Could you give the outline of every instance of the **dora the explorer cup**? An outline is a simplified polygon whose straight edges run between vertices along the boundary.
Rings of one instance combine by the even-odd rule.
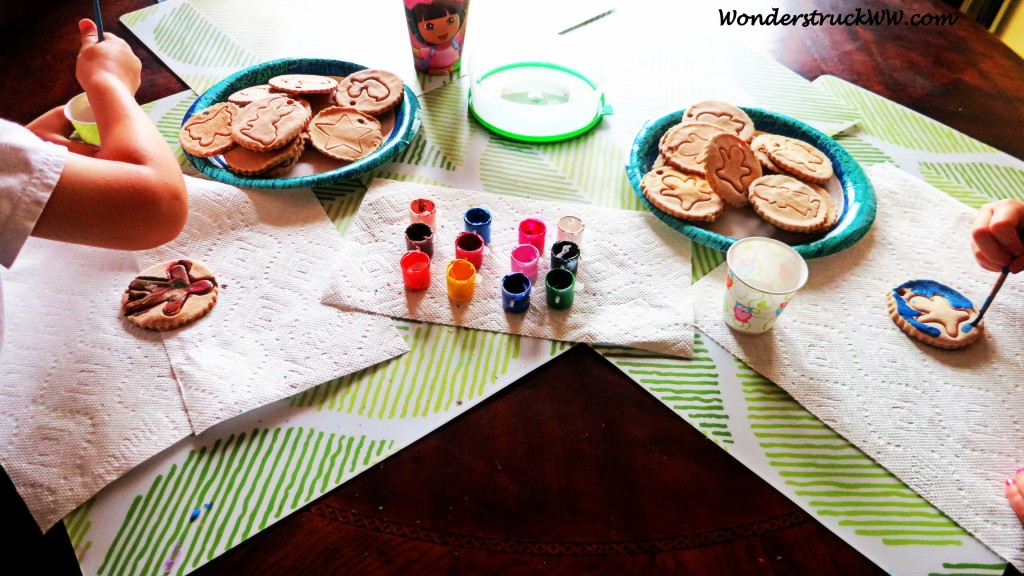
[[[417,72],[433,75],[449,75],[460,68],[465,34],[469,0],[404,0],[407,22],[415,65]]]
[[[727,254],[727,275],[723,309],[726,324],[734,330],[756,334],[764,333],[771,329],[779,316],[808,278],[808,269],[805,261],[791,246],[777,240],[758,237],[740,239],[731,246]]]
[[[64,114],[74,127],[76,132],[83,142],[96,146],[100,146],[100,137],[94,114],[91,108],[86,94],[82,93],[71,99],[64,107]]]

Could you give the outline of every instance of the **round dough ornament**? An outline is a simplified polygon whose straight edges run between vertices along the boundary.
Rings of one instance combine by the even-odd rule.
[[[163,331],[181,327],[204,316],[216,303],[219,291],[217,281],[212,273],[202,263],[184,259],[157,264],[145,270],[131,282],[121,297],[121,310],[126,319],[142,328]]]
[[[957,291],[941,283],[931,280],[911,280],[892,289],[887,295],[887,301],[889,313],[894,322],[907,334],[917,340],[935,347],[947,349],[957,349],[970,345],[980,337],[984,330],[984,320],[975,327],[969,325],[977,315],[972,302]]]

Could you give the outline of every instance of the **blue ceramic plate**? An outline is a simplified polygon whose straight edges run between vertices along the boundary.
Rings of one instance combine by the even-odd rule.
[[[826,186],[842,210],[838,221],[827,233],[803,234],[782,231],[764,222],[749,208],[734,208],[726,206],[725,214],[713,223],[697,223],[679,219],[656,208],[645,198],[640,186],[641,181],[659,155],[658,146],[661,136],[670,128],[680,122],[683,111],[675,112],[645,123],[635,138],[626,165],[627,176],[635,192],[645,207],[671,227],[698,243],[724,252],[735,242],[745,236],[769,236],[791,244],[804,258],[816,258],[836,253],[853,245],[867,233],[875,219],[876,205],[874,189],[860,166],[844,148],[825,134],[793,118],[758,108],[743,108],[753,121],[757,130],[797,138],[813,145],[831,159],[836,177]]]
[[[406,85],[403,101],[393,114],[394,118],[391,133],[377,150],[357,161],[345,164],[321,155],[309,145],[300,162],[311,156],[316,162],[310,169],[313,173],[299,176],[274,178],[236,175],[228,170],[221,157],[203,158],[185,154],[195,168],[212,179],[239,187],[258,189],[285,189],[324,186],[353,179],[388,162],[406,148],[418,131],[421,121],[418,99]],[[285,74],[311,74],[342,77],[366,68],[357,64],[327,59],[289,58],[269,62],[250,67],[229,76],[212,87],[196,100],[185,115],[182,124],[196,112],[219,102],[226,101],[231,94],[243,88],[267,83],[273,77]],[[382,116],[382,125],[387,129],[388,121]]]

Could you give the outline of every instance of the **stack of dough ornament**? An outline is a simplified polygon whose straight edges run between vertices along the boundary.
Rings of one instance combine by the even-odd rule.
[[[819,232],[831,228],[838,219],[838,208],[831,196],[822,186],[833,177],[831,160],[808,143],[792,138],[756,132],[754,123],[743,110],[724,102],[706,101],[693,105],[684,113],[681,123],[667,130],[659,142],[659,156],[640,183],[644,196],[660,210],[679,218],[692,221],[713,222],[724,213],[726,207],[741,208],[751,205],[758,216],[781,230],[804,233]]]
[[[709,222],[713,222],[724,211],[724,204],[739,207],[746,205],[746,189],[753,180],[761,176],[761,167],[747,143],[753,138],[754,124],[747,114],[740,109],[723,102],[705,101],[691,106],[684,114],[681,123],[668,130],[659,141],[659,156],[651,170],[641,181],[641,188],[646,198],[659,209],[682,219]]]
[[[253,101],[243,108],[232,102],[218,103],[194,115],[183,125],[179,134],[179,141],[186,152],[201,157],[223,156],[225,162],[232,171],[244,175],[264,174],[280,166],[290,167],[302,153],[305,142],[302,134],[309,122],[310,115],[306,107],[297,99],[287,94],[272,94]]]
[[[239,175],[277,177],[290,173],[305,153],[307,143],[331,160],[347,163],[360,159],[381,146],[393,122],[391,112],[404,98],[404,85],[399,77],[389,72],[378,70],[363,70],[341,79],[319,75],[291,74],[274,77],[265,84],[244,88],[230,95],[227,102],[218,103],[193,115],[182,127],[179,138],[185,152],[200,157],[222,156],[226,168]]]

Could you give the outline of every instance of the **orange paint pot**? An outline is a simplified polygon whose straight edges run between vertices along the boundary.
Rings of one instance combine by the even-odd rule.
[[[467,260],[461,259],[450,261],[446,269],[447,290],[450,299],[454,301],[467,301],[473,298],[475,288],[476,272],[475,266]]]

